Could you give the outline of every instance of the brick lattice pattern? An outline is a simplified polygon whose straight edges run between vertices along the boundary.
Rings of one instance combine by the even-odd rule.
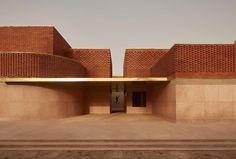
[[[0,76],[3,77],[112,77],[112,72],[111,55],[109,49],[77,49],[73,50],[71,47],[61,35],[55,28],[50,26],[36,27],[0,27],[0,51],[1,55],[0,62],[1,69]]]
[[[54,27],[46,26],[41,27],[0,27],[0,77],[112,77],[112,69],[111,54],[109,49],[72,49],[71,47]],[[124,68],[124,77],[141,77],[164,76],[182,77],[187,78],[236,78],[236,42],[233,44],[176,44],[170,49],[127,49],[125,53]]]
[[[234,50],[234,44],[175,44],[170,50],[167,54],[152,67],[152,76],[166,76],[185,77],[208,78],[215,77],[219,78],[228,77],[236,77],[235,60],[235,56],[236,52]]]
[[[175,47],[172,47],[159,61],[152,66],[151,71],[151,75],[154,76],[163,76],[165,77],[173,74],[174,72],[175,74]]]
[[[3,52],[26,52],[42,53],[58,55],[64,56],[65,52],[69,52],[71,48],[70,46],[64,39],[57,30],[53,27],[49,27],[45,26],[46,27],[0,27],[0,51]]]
[[[46,54],[30,53],[0,53],[0,77],[82,77],[86,75],[86,71],[84,67],[79,63],[74,60],[69,59],[64,57]]]
[[[109,49],[73,49],[67,56],[76,60],[79,62],[86,68],[88,77],[112,77],[112,69],[111,54]]]
[[[151,77],[151,69],[153,65],[161,59],[163,55],[165,55],[168,51],[168,49],[126,49],[125,55],[124,66],[124,76],[127,77]]]

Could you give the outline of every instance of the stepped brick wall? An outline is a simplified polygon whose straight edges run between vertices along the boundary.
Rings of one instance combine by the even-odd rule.
[[[0,27],[0,67],[0,76],[3,77],[112,77],[111,55],[109,49],[75,49],[73,50],[70,46],[60,34],[54,27]],[[41,54],[49,54],[52,56],[45,56]]]
[[[111,54],[109,49],[73,49],[67,56],[78,61],[80,63],[86,68],[88,77],[112,77],[112,69]]]
[[[151,73],[151,68],[154,64],[160,60],[162,56],[166,54],[168,51],[168,49],[126,49],[124,63],[124,76],[127,77],[148,77],[152,76]]]
[[[111,54],[109,49],[72,49],[70,46],[54,27],[8,27],[0,27],[0,44],[1,64],[2,70],[8,68],[13,68],[19,72],[21,72],[23,65],[19,65],[19,63],[26,63],[24,66],[37,68],[40,64],[40,70],[49,66],[41,66],[49,63],[49,61],[43,62],[41,58],[50,59],[59,59],[59,57],[50,57],[56,55],[63,57],[66,64],[61,64],[61,66],[51,66],[58,62],[50,64],[51,68],[50,71],[57,68],[61,70],[53,72],[61,72],[63,70],[68,70],[64,73],[59,73],[59,76],[76,76],[99,77],[112,77],[112,69]],[[233,44],[176,44],[170,49],[127,49],[125,54],[124,65],[124,77],[140,77],[163,76],[185,77],[200,78],[236,78],[236,42]],[[41,77],[49,77],[50,73],[46,71],[43,74],[37,73],[37,75],[32,73],[33,76]],[[78,71],[72,71],[71,65],[78,67],[81,72],[77,74]],[[50,54],[52,56],[43,56],[40,54]],[[51,73],[53,77],[58,76],[58,74]],[[37,63],[37,58],[40,57],[40,62]],[[73,62],[69,63],[69,58],[71,58]],[[7,64],[12,66],[5,66],[2,64]],[[30,68],[24,68],[26,72]],[[29,78],[31,74],[23,74],[28,76]],[[9,76],[16,76],[12,71],[13,74]],[[30,55],[21,55],[23,54],[32,54]],[[22,73],[19,77],[23,77]],[[34,54],[39,54],[38,57]],[[36,61],[36,64],[31,63]],[[20,55],[14,55],[18,53]],[[7,62],[2,60],[8,60]],[[4,55],[9,53],[9,55]]]
[[[27,53],[23,52],[25,53],[0,53],[0,77],[81,77],[86,76],[86,70],[81,64],[74,60],[67,58],[59,56],[52,55],[46,54],[31,53]]]
[[[234,45],[230,44],[175,44],[166,55],[153,66],[151,70],[153,76],[167,76],[184,77],[205,78],[209,78],[214,77],[212,78],[236,77],[235,60],[235,56],[236,52],[234,50]]]

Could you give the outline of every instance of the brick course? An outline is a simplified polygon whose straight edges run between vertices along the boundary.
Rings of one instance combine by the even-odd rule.
[[[79,63],[74,60],[67,58],[59,56],[51,55],[47,54],[29,53],[21,53],[17,52],[19,53],[0,53],[0,77],[81,77],[86,76],[86,71],[84,67]]]

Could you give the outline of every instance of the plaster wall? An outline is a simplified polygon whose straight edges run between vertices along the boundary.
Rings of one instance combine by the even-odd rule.
[[[176,84],[176,114],[177,120],[236,120],[236,83],[233,81],[221,80],[223,81],[217,80],[209,80],[203,83],[199,80],[192,83],[184,83]]]
[[[159,83],[153,84],[152,89],[152,112],[154,115],[161,116],[167,119],[176,121],[176,85],[171,82],[169,83]]]
[[[50,85],[35,85],[37,84],[32,85],[20,84],[22,85],[14,84],[10,84],[0,83],[0,119],[46,119],[61,118],[79,115],[84,113],[83,106],[83,95],[81,90],[72,88],[63,87],[58,87]]]
[[[91,114],[110,114],[110,87],[107,85],[94,85],[92,86],[87,86],[85,90],[86,98],[86,113]]]
[[[228,79],[223,80],[215,79],[177,79],[167,83],[157,84],[153,84],[152,89],[152,112],[154,115],[161,116],[167,119],[175,121],[223,121],[236,120],[236,81]]]

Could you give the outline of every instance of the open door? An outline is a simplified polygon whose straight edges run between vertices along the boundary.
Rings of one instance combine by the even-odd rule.
[[[118,112],[126,112],[126,107],[125,92],[125,88],[124,83],[122,83],[116,82],[118,83],[113,83],[111,87],[111,100],[110,111],[111,113]]]

